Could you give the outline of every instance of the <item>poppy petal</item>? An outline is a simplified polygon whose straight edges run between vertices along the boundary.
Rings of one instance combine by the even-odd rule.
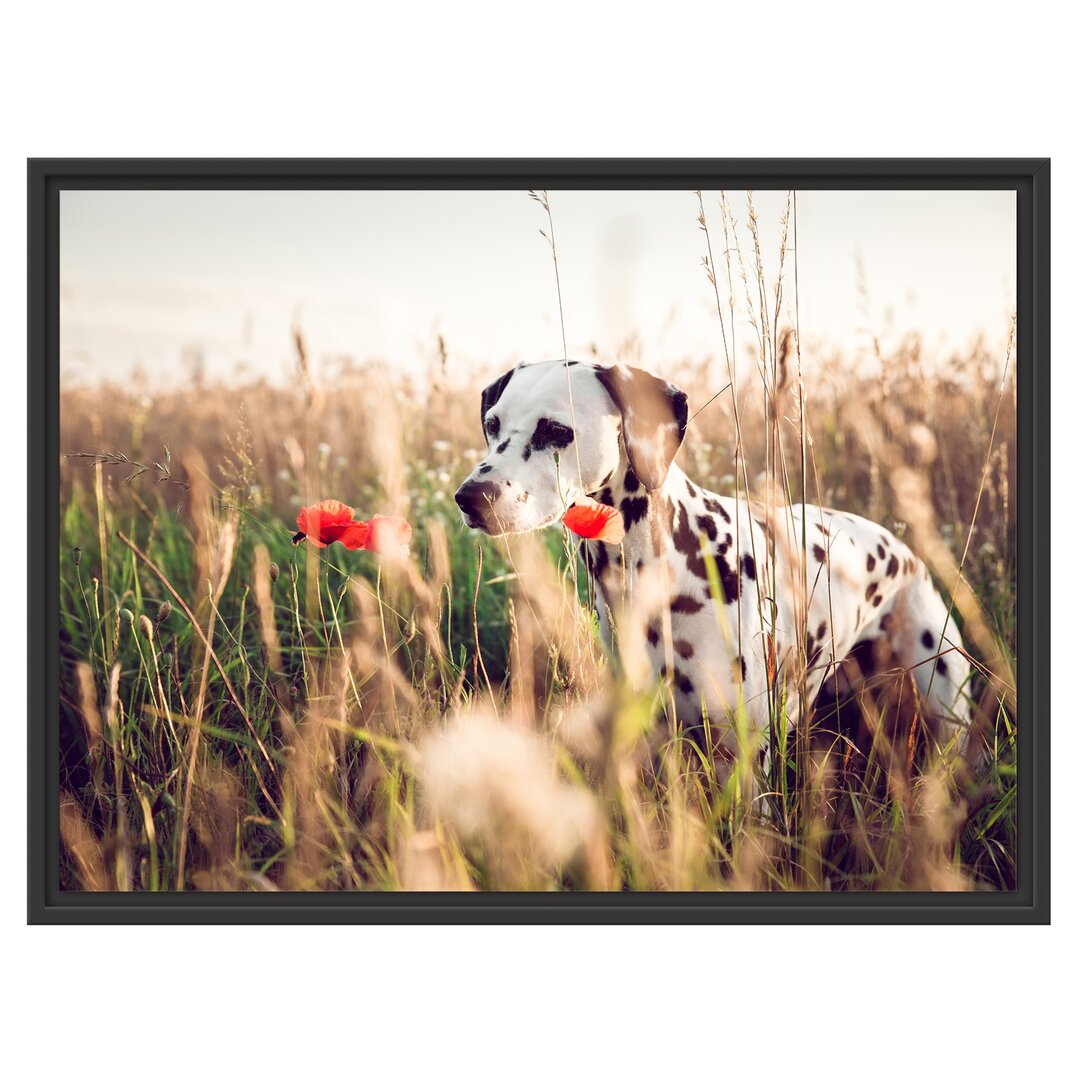
[[[611,544],[619,544],[625,536],[625,529],[622,514],[615,508],[586,497],[578,501],[565,512],[561,521],[569,530],[586,539],[592,539]]]
[[[297,528],[315,547],[324,547],[340,538],[342,532],[351,524],[355,512],[353,508],[337,500],[328,499],[311,506],[302,508],[297,515]]]
[[[370,527],[368,522],[350,522],[336,538],[347,550],[361,550],[367,548],[370,536]]]
[[[399,516],[389,515],[374,515],[370,521],[365,523],[370,529],[364,548],[392,558],[408,558],[412,533],[412,529],[408,522]]]

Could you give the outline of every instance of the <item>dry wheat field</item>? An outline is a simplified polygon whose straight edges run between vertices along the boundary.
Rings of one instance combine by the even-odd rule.
[[[65,386],[61,397],[60,693],[61,887],[76,890],[1005,890],[1015,888],[1015,373],[1011,356],[979,346],[931,365],[915,332],[867,366],[842,353],[799,352],[799,371],[777,395],[779,283],[755,280],[753,249],[746,252],[749,284],[703,267],[718,308],[716,353],[706,361],[665,362],[664,374],[689,394],[691,421],[679,460],[690,475],[724,494],[833,505],[882,522],[924,559],[955,612],[977,674],[970,687],[983,752],[960,757],[923,736],[917,702],[902,696],[893,717],[862,693],[848,703],[850,728],[822,749],[814,743],[815,715],[789,733],[778,703],[770,731],[743,737],[733,766],[709,759],[670,719],[670,687],[635,688],[601,643],[575,536],[561,528],[495,540],[464,529],[452,493],[480,456],[479,391],[497,373],[459,369],[452,341],[432,340],[429,370],[408,376],[378,364],[313,358],[297,328],[293,383]],[[408,559],[291,542],[299,509],[325,498],[408,520],[414,533]],[[731,280],[737,301],[756,315],[754,340],[723,337]],[[595,354],[582,359],[650,365],[652,356]]]

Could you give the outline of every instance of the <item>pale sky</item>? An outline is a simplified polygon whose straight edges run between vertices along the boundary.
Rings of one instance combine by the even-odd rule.
[[[402,370],[423,371],[440,332],[446,340],[452,372],[464,380],[523,361],[561,357],[562,346],[551,258],[539,228],[548,228],[544,210],[523,191],[422,192],[262,191],[64,191],[61,196],[61,371],[65,380],[127,379],[138,365],[155,384],[185,378],[184,354],[201,351],[208,376],[225,379],[254,374],[281,380],[294,369],[290,327],[299,322],[316,362],[335,356],[384,361]],[[869,352],[868,324],[887,346],[908,331],[920,331],[931,358],[944,359],[981,335],[994,347],[1004,344],[1015,299],[1015,193],[986,191],[805,192],[798,193],[798,306],[804,352],[835,347],[856,357]],[[608,356],[636,335],[638,360],[660,372],[683,360],[723,356],[712,290],[699,261],[706,249],[692,192],[672,191],[551,191],[569,354],[580,357],[593,342]],[[758,191],[754,195],[772,302],[786,192]],[[704,193],[725,302],[722,225],[717,193]],[[749,272],[754,248],[747,224],[746,192],[729,192]],[[794,234],[789,233],[783,321],[794,321]],[[735,277],[737,313],[745,311],[743,286]],[[748,345],[751,331],[745,323],[739,339]],[[857,287],[861,263],[865,292]]]

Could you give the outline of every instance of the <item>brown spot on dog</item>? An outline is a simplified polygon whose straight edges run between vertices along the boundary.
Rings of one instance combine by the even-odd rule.
[[[877,547],[878,558],[884,559],[886,555],[885,549],[883,545],[879,544]]]
[[[687,594],[680,594],[671,601],[670,608],[671,614],[695,614],[701,611],[704,606],[702,602]]]
[[[537,422],[536,430],[532,434],[527,449],[536,450],[538,454],[543,450],[563,450],[573,442],[573,429],[546,416],[542,416]]]
[[[815,544],[812,549],[813,556],[819,563],[823,563],[825,560],[825,552],[822,546],[818,544]]]
[[[896,555],[892,554],[888,562],[886,569],[886,575],[890,577],[895,577],[899,569],[899,561]]]
[[[873,554],[868,554],[867,557],[866,568],[868,572],[872,572],[876,566],[876,562],[875,558]]]
[[[697,533],[690,527],[686,504],[680,504],[678,524],[672,535],[674,547],[685,556],[689,571],[698,577],[707,580],[708,576],[706,567]]]
[[[673,642],[673,647],[676,653],[683,659],[690,659],[694,654],[694,646],[688,641],[680,639]]]
[[[515,368],[505,373],[491,383],[482,391],[481,410],[481,419],[482,425],[491,439],[498,436],[500,424],[498,418],[488,418],[488,413],[497,403],[506,387],[517,369]]]
[[[697,518],[697,524],[699,531],[704,533],[710,541],[715,541],[717,537],[717,530],[715,521],[710,517],[706,515],[699,515]]]
[[[867,587],[865,593],[865,599],[869,601],[872,599],[877,591],[878,585],[876,582],[871,582]]]
[[[587,563],[594,576],[601,576],[609,564],[609,545],[602,543],[587,543],[585,547]]]
[[[743,554],[743,570],[747,578],[751,581],[756,581],[756,565],[753,556],[749,553]]]
[[[725,604],[733,603],[738,599],[739,589],[739,578],[729,565],[725,557],[721,554],[716,559],[718,573],[723,593]]]
[[[726,523],[731,524],[731,517],[722,504],[716,498],[706,497],[704,500],[705,509],[711,513],[718,514]]]
[[[625,528],[628,530],[639,521],[643,520],[647,513],[649,502],[647,496],[628,496],[622,499],[619,505],[624,521]]]
[[[924,630],[921,637],[921,641],[924,647],[928,649],[934,649],[934,637],[930,630]]]

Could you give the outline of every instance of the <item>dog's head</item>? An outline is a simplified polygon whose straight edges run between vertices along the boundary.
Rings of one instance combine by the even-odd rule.
[[[554,523],[579,497],[596,492],[626,463],[648,491],[661,487],[683,438],[687,420],[687,396],[669,384],[637,368],[554,361],[516,367],[491,383],[483,392],[480,414],[489,452],[459,488],[455,497],[467,525],[493,535],[530,531]]]

